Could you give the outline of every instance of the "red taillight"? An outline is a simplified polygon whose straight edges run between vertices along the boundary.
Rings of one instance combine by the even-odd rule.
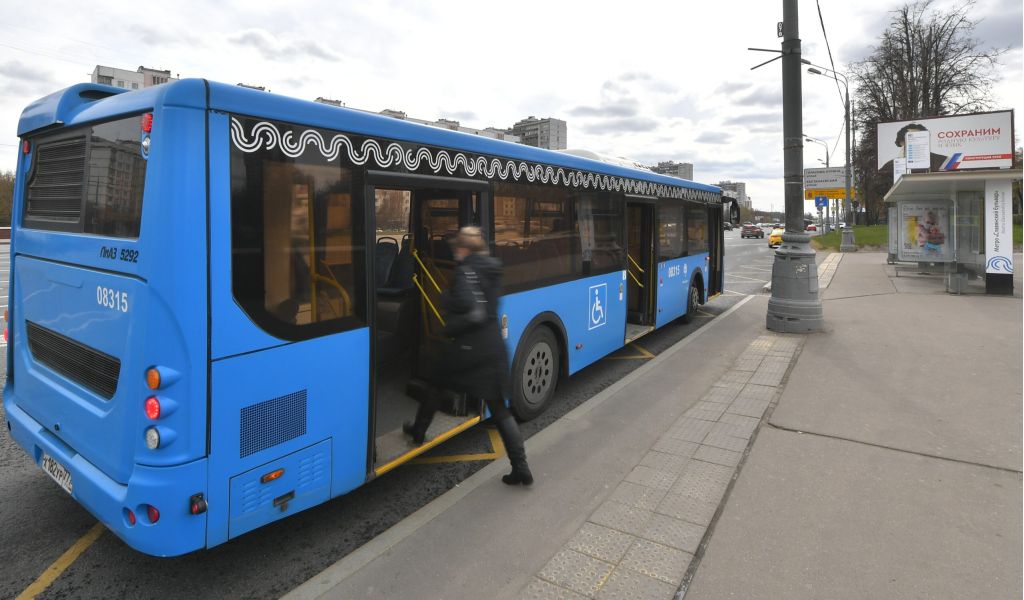
[[[159,400],[154,396],[150,396],[145,400],[144,407],[146,415],[150,420],[157,420],[161,414],[161,408]]]
[[[151,505],[147,505],[147,514],[150,522],[155,523],[159,520],[160,516],[159,510],[155,507]]]
[[[130,526],[134,526],[137,522],[136,515],[130,509],[126,509],[126,514],[127,520]]]
[[[141,123],[141,128],[145,133],[149,133],[152,131],[153,119],[153,113],[147,113],[142,116]]]
[[[30,153],[31,147],[30,143],[27,139],[23,143],[23,154],[27,155]]]

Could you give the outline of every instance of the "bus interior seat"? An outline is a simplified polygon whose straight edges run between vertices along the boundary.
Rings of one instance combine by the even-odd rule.
[[[378,239],[375,247],[375,276],[378,283],[385,283],[389,281],[399,252],[399,245],[396,239],[389,237],[383,237]]]

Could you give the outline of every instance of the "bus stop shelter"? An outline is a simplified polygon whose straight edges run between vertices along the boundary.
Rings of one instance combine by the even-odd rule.
[[[889,261],[940,267],[947,278],[947,291],[960,294],[966,290],[968,280],[983,279],[986,294],[1013,294],[1012,183],[1022,179],[1021,169],[1000,169],[959,172],[938,172],[902,175],[884,198],[889,210]]]

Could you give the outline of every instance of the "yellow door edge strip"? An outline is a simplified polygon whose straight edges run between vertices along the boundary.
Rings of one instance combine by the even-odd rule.
[[[464,422],[452,429],[439,435],[419,446],[414,448],[382,466],[374,470],[375,475],[380,476],[422,454],[428,450],[444,442],[481,421],[481,416],[476,416]]]
[[[17,596],[16,600],[32,600],[39,594],[45,591],[86,549],[92,545],[105,529],[103,523],[97,522],[89,531],[80,538],[39,576],[30,586]]]
[[[435,464],[461,462],[468,462],[486,460],[495,460],[505,455],[505,448],[501,440],[500,435],[496,429],[490,428],[486,430],[490,438],[492,449],[491,453],[427,457],[419,457],[409,462],[409,464]]]

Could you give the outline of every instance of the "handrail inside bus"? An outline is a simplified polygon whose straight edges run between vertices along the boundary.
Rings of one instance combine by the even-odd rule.
[[[429,307],[442,326],[444,326],[445,322],[434,304],[430,299],[426,291],[420,282],[418,277],[415,273],[412,277],[413,282],[419,290],[425,302]]]
[[[643,274],[645,271],[629,253],[627,251],[627,257],[632,263],[639,272]]]
[[[330,285],[338,290],[342,299],[344,312],[341,316],[345,316],[351,312],[352,306],[351,299],[343,285],[336,278],[329,264],[325,260],[321,260],[330,277],[326,277],[320,274],[313,268],[311,274],[314,280],[322,281]]]
[[[627,271],[629,275],[640,288],[644,288],[645,286],[640,281],[633,273],[633,272],[627,269]]]
[[[411,253],[414,258],[420,266],[424,273],[427,277],[438,293],[441,293],[442,291],[440,287],[430,272],[430,271],[421,259],[417,250],[414,249]],[[425,291],[423,296],[426,297]]]

